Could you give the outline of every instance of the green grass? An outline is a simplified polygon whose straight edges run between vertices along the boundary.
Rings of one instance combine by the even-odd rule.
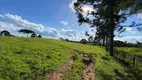
[[[142,48],[138,48],[130,47],[118,47],[117,50],[126,52],[136,56],[142,57]]]
[[[83,52],[87,54],[92,56],[94,60],[94,65],[95,63],[94,69],[96,72],[97,76],[97,80],[103,80],[101,79],[109,80],[120,79],[121,77],[125,77],[125,78],[129,76],[129,73],[127,72],[127,68],[118,62],[115,58],[106,55],[108,55],[108,54],[103,47],[91,45],[74,43],[67,42],[50,39],[40,38],[42,39],[36,38],[29,38],[11,37],[0,37],[0,80],[43,80],[44,76],[50,74],[58,69],[58,68],[69,60],[73,54],[74,52],[75,54],[74,50],[78,50]],[[76,53],[78,57],[64,77],[64,80],[80,80],[80,79],[83,74],[82,74],[84,67],[84,65],[82,61],[82,57]],[[113,70],[117,69],[121,74],[122,75],[119,75]]]
[[[65,73],[65,75],[63,79],[64,80],[81,80],[83,75],[82,72],[83,74],[83,70],[85,67],[84,63],[82,61],[83,59],[79,54],[75,53],[77,57],[77,59],[73,64],[67,73]]]
[[[120,54],[116,56],[118,58],[114,59],[119,62],[121,65],[125,67],[125,73],[127,73],[126,77],[130,80],[130,79],[134,79],[135,80],[134,78],[137,78],[137,80],[141,80],[142,75],[141,71],[142,73],[142,63],[140,62],[136,59],[136,60],[135,64],[136,63],[134,68],[133,66],[133,58],[128,56],[127,56],[124,58],[123,59],[121,54]]]
[[[123,63],[124,61],[127,65],[124,66],[127,67],[127,73],[129,73],[129,77],[134,78],[135,77],[139,79],[141,79],[142,75],[141,71],[142,73],[142,63],[140,62],[136,59],[136,64],[134,68],[133,65],[133,58],[129,56],[127,56],[124,58],[122,58],[122,54],[118,54],[117,57],[120,58],[118,59],[122,61],[123,59]],[[117,47],[116,50],[126,52],[132,55],[137,56],[142,58],[142,48],[127,47]]]
[[[50,42],[46,39],[22,38],[4,37],[0,37],[0,77],[5,80],[21,80],[19,79],[27,80],[37,79],[36,80],[42,79],[45,74],[51,73],[57,69],[60,65],[64,63],[70,58],[71,54],[72,53],[70,49],[63,47],[60,45],[58,45],[55,43]]]

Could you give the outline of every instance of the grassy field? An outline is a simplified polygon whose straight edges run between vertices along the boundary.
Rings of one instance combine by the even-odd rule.
[[[62,65],[68,61],[74,53],[77,53],[73,50],[78,50],[83,52],[87,54],[92,56],[94,60],[94,65],[95,63],[94,69],[96,73],[97,77],[97,80],[101,80],[103,79],[108,80],[121,79],[122,77],[128,79],[129,79],[134,75],[127,71],[127,67],[126,67],[120,63],[112,57],[108,56],[108,54],[103,47],[96,46],[84,44],[80,44],[67,42],[50,39],[40,38],[27,38],[9,37],[0,37],[0,80],[43,80],[43,79],[45,76],[50,74],[55,71]],[[81,56],[77,54],[77,61],[74,62],[71,68],[65,75],[64,78],[64,80],[80,80],[81,77],[83,72],[84,67],[85,67],[82,61],[82,57]],[[115,71],[117,70],[121,75],[120,75]]]
[[[142,57],[142,48],[138,48],[130,47],[120,47],[118,48],[117,49],[117,50],[126,52],[136,56]]]
[[[42,79],[42,77],[46,74],[51,73],[56,70],[59,66],[67,61],[70,57],[72,52],[70,49],[63,47],[60,45],[55,45],[57,44],[53,42],[49,42],[49,40],[44,39],[40,39],[22,38],[4,37],[0,37],[0,74],[0,78],[6,80],[21,80],[19,79],[27,80],[38,79],[36,80]]]

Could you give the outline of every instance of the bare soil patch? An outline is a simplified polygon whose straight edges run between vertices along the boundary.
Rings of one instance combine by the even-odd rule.
[[[50,75],[45,78],[44,80],[62,80],[62,79],[64,75],[64,73],[66,73],[69,69],[70,67],[73,63],[74,62],[72,58],[71,60],[70,60],[59,68],[56,72],[54,72]]]

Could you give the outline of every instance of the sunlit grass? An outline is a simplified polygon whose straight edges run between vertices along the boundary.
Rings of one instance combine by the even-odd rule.
[[[17,80],[24,79],[25,80],[30,79],[28,80],[36,79],[38,80],[44,78],[42,77],[46,75],[45,74],[51,73],[56,70],[59,66],[67,61],[70,57],[72,52],[69,49],[56,44],[57,43],[52,43],[47,41],[44,39],[25,38],[20,38],[6,37],[0,37],[0,77],[5,80]]]
[[[120,47],[118,48],[117,49],[117,50],[126,52],[136,56],[142,57],[142,48],[138,48],[130,47]]]
[[[104,79],[108,80],[115,79],[121,79],[121,77],[127,78],[129,75],[133,75],[127,72],[127,68],[121,64],[112,57],[108,56],[109,55],[105,50],[103,47],[92,45],[85,44],[73,43],[62,41],[50,39],[42,38],[34,38],[6,37],[0,37],[0,80],[42,80],[46,75],[50,74],[58,69],[58,68],[69,60],[74,52],[74,50],[78,50],[83,52],[92,56],[94,61],[94,69],[96,73],[97,77],[97,80],[101,80]],[[78,57],[77,61],[74,62],[69,72],[66,73],[64,77],[65,80],[78,80],[81,78],[84,67],[84,65],[82,61],[82,57],[79,55],[77,55]],[[121,74],[121,76],[117,74],[116,74],[115,70],[117,69]]]

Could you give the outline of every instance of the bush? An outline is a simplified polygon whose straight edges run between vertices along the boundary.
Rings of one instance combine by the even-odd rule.
[[[42,38],[42,36],[40,35],[38,35],[38,38]]]
[[[6,31],[8,30],[4,30],[0,32],[0,35],[3,36],[10,36],[11,35],[10,32]]]
[[[34,32],[31,36],[31,37],[36,38],[37,36]]]
[[[86,39],[82,39],[80,42],[80,43],[85,44],[87,43],[87,40]]]

